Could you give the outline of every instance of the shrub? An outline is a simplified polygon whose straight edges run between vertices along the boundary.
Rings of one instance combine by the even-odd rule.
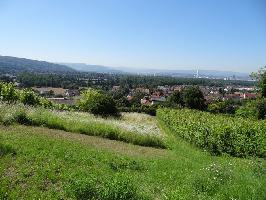
[[[6,102],[11,103],[16,101],[20,98],[19,97],[18,93],[13,83],[0,83],[0,99],[4,101],[8,101]]]
[[[266,117],[266,98],[262,98],[264,99],[259,99],[257,102],[256,108],[258,111],[258,113],[257,118],[260,119],[265,119]]]
[[[187,141],[199,147],[207,150],[214,154],[219,155],[225,153],[235,156],[242,157],[251,156],[266,157],[266,148],[265,144],[266,140],[266,127],[264,121],[253,120],[221,115],[216,115],[205,112],[184,109],[180,110],[168,109],[157,109],[157,118],[164,123],[175,134],[183,138]]]
[[[98,91],[93,89],[88,89],[88,90],[82,93],[80,102],[79,103],[80,108],[85,111],[87,111],[95,115],[106,116],[117,116],[119,115],[118,110],[114,101],[113,98]]]
[[[40,97],[40,105],[45,108],[52,108],[53,107],[53,103],[47,99],[43,97]]]
[[[266,117],[266,98],[260,98],[262,99],[253,100],[249,101],[244,105],[239,108],[236,112],[236,115],[239,116],[247,118],[261,119],[265,119]]]
[[[217,101],[219,102],[215,102],[208,105],[208,111],[212,113],[218,113],[231,114],[235,114],[235,112],[238,107],[239,106],[235,103],[237,102],[229,101]]]
[[[20,99],[21,103],[25,104],[26,105],[30,105],[34,106],[39,105],[41,104],[40,97],[33,91],[29,89],[25,89],[21,91],[20,94]]]
[[[148,106],[144,105],[138,106],[133,105],[132,107],[120,107],[119,110],[121,112],[132,112],[143,113],[148,114],[152,116],[156,116],[156,111],[158,107],[158,105],[154,105]]]

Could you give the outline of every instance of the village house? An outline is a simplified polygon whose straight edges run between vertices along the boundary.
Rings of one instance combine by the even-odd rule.
[[[157,89],[160,90],[161,90],[165,93],[167,93],[170,89],[171,88],[167,85],[163,86],[158,86]]]
[[[80,96],[80,91],[77,89],[67,89],[65,93],[66,96],[69,97]]]
[[[129,102],[133,99],[133,96],[130,94],[128,94],[127,97],[126,97]]]
[[[120,88],[120,86],[113,86],[112,89],[112,91],[118,91]]]
[[[152,102],[150,100],[148,96],[144,96],[143,100],[142,98],[141,100],[141,104],[144,105],[151,105]]]
[[[179,92],[185,87],[181,86],[173,86],[169,89],[172,91],[179,91]]]
[[[217,93],[211,93],[205,96],[204,97],[207,103],[210,103],[218,100],[222,100],[223,98],[223,96],[221,94]]]
[[[145,93],[146,94],[150,94],[150,90],[148,88],[140,87],[138,88],[137,89],[136,87],[135,92]]]
[[[252,91],[256,91],[256,88],[254,87],[239,87],[235,88],[236,90],[243,91],[250,91],[248,92]]]
[[[256,99],[258,95],[255,93],[243,93],[242,95],[241,93],[241,98],[244,99]]]
[[[234,94],[226,94],[223,98],[223,100],[240,100],[241,98],[241,94],[237,93],[232,93]]]
[[[166,98],[163,96],[152,96],[151,99],[151,105],[156,105],[162,103],[166,101]]]
[[[59,98],[48,98],[49,100],[55,103],[59,104],[74,105],[76,104],[77,100],[73,99]]]

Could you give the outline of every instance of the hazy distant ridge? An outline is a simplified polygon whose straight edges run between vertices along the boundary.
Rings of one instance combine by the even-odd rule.
[[[194,70],[174,70],[154,69],[140,68],[118,67],[114,67],[98,65],[92,65],[81,63],[59,63],[68,66],[76,70],[86,72],[110,73],[125,73],[136,74],[140,74],[155,75],[153,74],[162,75],[168,75],[172,76],[176,75],[183,76],[192,76],[196,75],[197,71],[196,69]],[[247,73],[236,72],[228,71],[208,70],[199,70],[199,76],[203,76],[224,77],[236,76],[237,77],[247,77],[250,75]]]
[[[29,72],[37,72],[46,73],[65,72],[74,72],[75,70],[69,67],[62,65],[48,62],[44,61],[33,60],[24,58],[13,57],[9,56],[0,56],[0,72],[3,73],[10,73]]]
[[[74,69],[78,71],[86,72],[90,72],[107,73],[123,73],[123,71],[122,70],[118,70],[114,68],[100,65],[91,65],[83,63],[61,63],[59,64],[65,65]]]
[[[177,74],[184,75],[196,75],[197,71],[196,69],[194,70],[172,70],[154,69],[139,69],[139,70],[127,68],[127,69],[124,70],[131,73],[149,74],[153,74],[172,75],[179,75]],[[209,70],[199,70],[199,76],[220,76],[227,77],[235,75],[235,76],[240,77],[248,77],[249,75],[250,74],[246,73],[239,72],[227,71]]]
[[[173,70],[155,69],[140,68],[118,67],[113,67],[98,65],[91,65],[83,63],[52,63],[44,61],[34,60],[30,59],[13,57],[9,56],[0,56],[0,73],[8,73],[31,72],[52,73],[61,72],[59,73],[66,72],[73,72],[77,71],[84,72],[109,73],[118,74],[124,73],[125,74],[130,74],[161,75],[172,76],[193,77],[197,74],[197,70],[179,70],[171,69]],[[229,71],[207,70],[199,70],[199,77],[220,77],[218,78],[226,77],[230,77],[234,76],[237,77],[246,78],[250,77],[248,73],[235,72]]]

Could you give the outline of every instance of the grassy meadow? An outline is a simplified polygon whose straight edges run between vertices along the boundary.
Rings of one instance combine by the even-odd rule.
[[[265,166],[265,161],[260,159],[244,159],[228,157],[215,157],[199,150],[182,141],[176,140],[172,150],[168,150],[137,146],[113,140],[79,134],[74,134],[59,130],[54,130],[41,127],[30,127],[21,125],[5,126],[0,125],[1,144],[0,163],[0,195],[2,199],[131,199],[265,199],[266,195],[265,187],[266,183]]]
[[[200,149],[178,137],[173,129],[161,120],[142,114],[131,113],[122,115],[121,119],[113,118],[103,119],[85,113],[69,112],[61,112],[28,107],[2,106],[0,117],[1,122],[0,129],[0,199],[87,199],[102,200],[125,199],[139,200],[144,199],[172,200],[181,199],[225,199],[266,199],[266,161],[262,158],[254,157],[242,158],[232,157],[227,154],[215,156],[205,150]],[[115,131],[120,130],[119,134],[134,133],[131,137],[147,141],[146,138],[156,138],[169,148],[156,148],[132,144],[132,140],[106,137],[106,134],[110,134],[110,126]]]

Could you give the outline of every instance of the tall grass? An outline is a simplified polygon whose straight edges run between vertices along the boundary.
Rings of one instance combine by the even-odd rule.
[[[40,126],[44,126],[53,129],[58,129],[66,131],[71,132],[79,133],[94,136],[99,136],[113,140],[117,140],[138,145],[145,146],[155,147],[160,148],[167,148],[162,138],[156,136],[139,134],[129,131],[123,129],[112,125],[93,120],[89,121],[88,120],[84,121],[77,117],[70,117],[62,115],[55,111],[50,110],[43,108],[36,108],[28,106],[17,104],[12,105],[4,104],[0,104],[0,122],[5,125],[9,125],[13,123],[17,123],[27,125]]]
[[[233,156],[242,157],[251,156],[266,157],[266,121],[253,120],[241,118],[222,115],[218,115],[192,110],[184,109],[180,110],[168,109],[159,109],[157,112],[157,118],[173,131],[178,136],[183,138],[187,141],[199,147],[218,155],[225,153]]]
[[[118,121],[118,117],[110,117],[106,118],[98,117],[88,113],[84,112],[71,111],[71,112],[67,111],[69,112],[57,112],[57,115],[69,119],[79,119],[77,120],[82,121],[85,123],[90,123],[93,121],[103,124],[104,124],[124,130],[131,132],[132,132],[145,135],[153,135],[160,137],[164,137],[165,135],[158,126],[154,117],[150,116],[146,114],[138,113],[121,113],[121,115]]]

